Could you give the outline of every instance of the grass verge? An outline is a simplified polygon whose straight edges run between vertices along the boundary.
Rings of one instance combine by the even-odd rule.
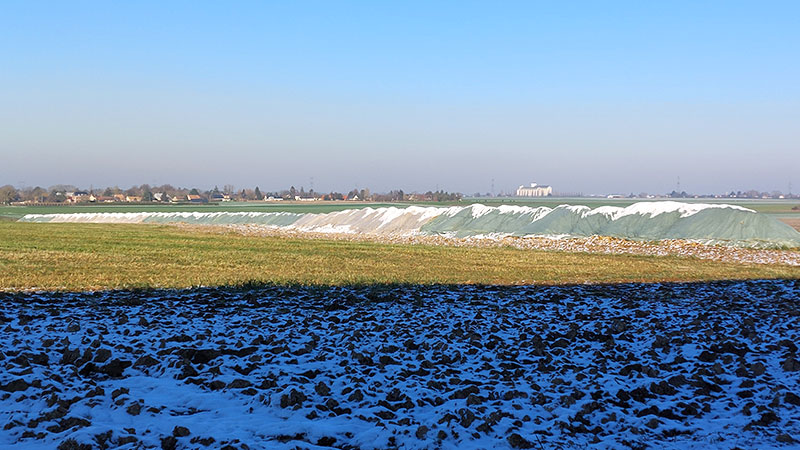
[[[178,288],[198,286],[236,285],[249,282],[319,284],[408,283],[546,284],[722,280],[727,279],[800,278],[800,268],[787,266],[723,263],[692,258],[550,252],[501,248],[471,248],[259,237],[183,230],[165,225],[77,224],[48,224],[0,222],[0,290],[94,290],[124,288]]]

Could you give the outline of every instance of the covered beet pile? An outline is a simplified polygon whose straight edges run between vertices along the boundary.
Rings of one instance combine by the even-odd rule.
[[[800,248],[800,232],[768,216],[743,207],[721,204],[666,202],[638,202],[627,207],[605,206],[593,209],[586,206],[562,205],[554,208],[542,207],[508,206],[490,207],[478,204],[452,207],[363,208],[320,214],[311,213],[303,214],[284,212],[175,212],[28,214],[20,220],[34,222],[150,223],[182,223],[220,225],[253,224],[311,232],[372,234],[381,235],[442,235],[456,237],[480,236],[484,237],[523,236],[573,237],[606,236],[628,239],[654,241],[670,239],[683,239],[705,243],[761,248]]]

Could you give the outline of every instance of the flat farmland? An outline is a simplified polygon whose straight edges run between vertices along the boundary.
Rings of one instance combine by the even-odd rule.
[[[563,284],[751,279],[800,278],[800,267],[785,265],[726,263],[679,256],[649,256],[530,250],[504,247],[489,248],[391,244],[261,236],[247,236],[232,232],[206,231],[197,228],[187,229],[165,225],[79,224],[49,224],[0,222],[0,288],[7,290],[47,289],[52,290],[97,290],[127,288],[182,288],[196,286],[236,285],[246,283],[278,283],[327,285],[407,283],[484,284]]]

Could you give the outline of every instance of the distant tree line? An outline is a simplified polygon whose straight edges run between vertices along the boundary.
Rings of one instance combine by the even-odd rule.
[[[74,199],[76,193],[82,194],[81,201],[107,202],[118,201],[153,202],[189,202],[189,196],[196,196],[191,201],[211,202],[226,201],[302,200],[397,202],[408,201],[437,202],[452,202],[462,200],[463,194],[440,190],[421,193],[417,192],[408,193],[401,190],[392,190],[385,193],[373,193],[367,188],[355,188],[345,193],[333,191],[321,193],[311,189],[307,191],[302,186],[298,189],[293,186],[287,189],[275,191],[262,191],[259,187],[238,189],[228,183],[221,188],[217,186],[209,190],[194,188],[176,187],[170,184],[154,185],[143,184],[124,189],[117,186],[101,188],[81,189],[73,185],[56,185],[45,188],[39,186],[19,188],[9,185],[0,186],[0,204],[22,203],[64,203]],[[674,190],[665,196],[671,198],[782,198],[793,199],[800,198],[798,194],[784,194],[777,190],[768,192],[755,190],[739,191],[732,191],[722,194],[694,194]],[[631,193],[627,198],[656,198],[643,192],[638,194]],[[475,197],[483,196],[476,192]]]
[[[731,191],[721,195],[716,194],[690,194],[685,191],[678,192],[674,190],[666,196],[673,198],[747,198],[751,199],[764,198],[771,198],[775,199],[784,198],[798,198],[799,195],[785,194],[778,190],[774,190],[769,192],[765,191],[752,190],[742,191]]]
[[[32,204],[39,203],[65,203],[74,201],[103,203],[118,201],[151,203],[200,201],[204,202],[227,201],[303,200],[323,200],[334,201],[338,200],[387,202],[418,201],[444,202],[457,201],[463,198],[462,193],[453,193],[440,190],[421,193],[407,193],[402,190],[392,190],[386,193],[373,193],[367,188],[355,188],[345,193],[333,191],[326,193],[320,193],[311,189],[307,191],[302,185],[298,190],[294,185],[287,189],[276,191],[262,191],[259,187],[238,189],[228,183],[221,188],[217,186],[207,191],[197,188],[176,187],[170,184],[156,185],[143,184],[124,189],[117,186],[83,189],[73,185],[56,185],[45,188],[38,186],[18,189],[11,185],[0,186],[0,204],[9,204],[19,202]]]

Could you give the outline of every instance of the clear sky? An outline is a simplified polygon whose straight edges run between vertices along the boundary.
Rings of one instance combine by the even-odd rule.
[[[691,192],[720,192],[732,189],[786,190],[790,182],[800,192],[800,1],[543,2],[311,1],[240,2],[166,1],[109,2],[24,0],[0,2],[0,184],[105,186],[147,183],[205,187],[227,184],[273,190],[295,185],[334,191],[367,186],[375,191],[445,189],[469,193],[505,189],[533,181],[553,185],[557,191],[592,193],[669,192],[677,184]]]

